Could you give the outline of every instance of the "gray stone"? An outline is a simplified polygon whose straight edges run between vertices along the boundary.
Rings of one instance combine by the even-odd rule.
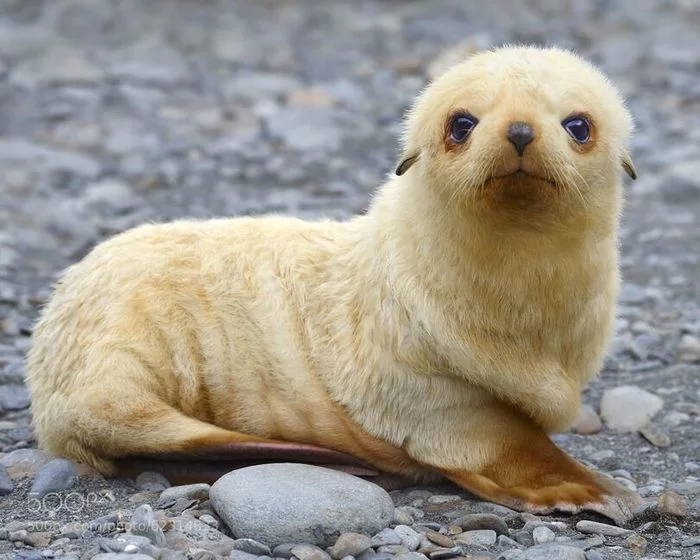
[[[249,553],[244,551],[238,550],[234,550],[230,553],[229,560],[256,560],[259,558],[257,555]]]
[[[155,472],[143,472],[138,475],[135,480],[136,485],[140,490],[148,492],[161,492],[170,487],[170,484],[166,477],[159,473]]]
[[[386,528],[381,531],[372,537],[371,542],[371,546],[376,548],[381,546],[388,545],[398,545],[402,544],[402,539],[394,530],[390,528]]]
[[[473,530],[464,532],[454,538],[457,544],[490,546],[495,544],[497,540],[497,533],[493,530],[486,529],[484,530]]]
[[[330,556],[336,560],[340,560],[349,556],[354,557],[371,548],[372,542],[370,537],[357,533],[342,533],[334,545],[327,550]]]
[[[625,536],[631,534],[630,530],[615,526],[588,520],[582,520],[576,523],[576,529],[581,532],[585,533],[609,536]]]
[[[183,498],[191,500],[197,500],[201,502],[208,500],[209,496],[210,484],[199,483],[197,484],[175,486],[167,488],[161,492],[158,502],[159,506],[173,503],[179,499]]]
[[[334,114],[332,110],[323,108],[296,107],[287,109],[271,116],[267,119],[267,126],[272,136],[283,141],[291,150],[301,151],[320,150],[327,151],[339,149],[342,138],[342,130],[334,123]]]
[[[77,472],[74,464],[69,460],[61,458],[57,458],[50,461],[41,467],[37,474],[29,493],[29,497],[40,498],[51,492],[55,492],[68,489],[75,484],[77,477]]]
[[[678,493],[682,495],[689,495],[700,494],[700,480],[687,480],[686,482],[674,483],[669,486],[671,490]]]
[[[499,547],[512,549],[516,549],[521,550],[525,548],[523,545],[511,538],[505,535],[499,535],[497,543]]]
[[[301,544],[294,546],[291,550],[292,556],[300,560],[331,560],[330,555],[317,546],[310,544]]]
[[[406,553],[399,554],[393,557],[393,560],[427,560],[426,556],[417,552],[408,552]]]
[[[555,543],[549,543],[534,546],[526,550],[522,556],[522,560],[586,560],[584,551],[578,548]]]
[[[395,533],[399,536],[403,545],[410,551],[414,551],[418,549],[421,542],[421,535],[410,527],[405,525],[397,525],[394,529]]]
[[[0,465],[0,496],[4,496],[9,494],[14,490],[14,485],[9,475],[5,466]]]
[[[605,391],[601,400],[601,417],[608,426],[621,432],[637,431],[647,424],[663,406],[663,399],[636,386],[621,386]]]
[[[647,292],[639,286],[632,284],[625,283],[620,290],[619,299],[620,302],[628,305],[633,305],[643,303],[649,299]]]
[[[697,201],[700,197],[700,164],[695,159],[689,159],[673,163],[667,170],[666,175],[667,179],[662,183],[661,192],[663,199],[668,202],[681,204],[685,204]]]
[[[273,547],[286,542],[306,542],[328,547],[343,533],[353,532],[373,535],[390,524],[394,514],[394,505],[386,491],[371,483],[348,474],[315,466],[296,464],[266,464],[236,470],[219,479],[210,490],[211,501],[219,516],[236,536],[243,537],[254,537]]]
[[[47,463],[51,458],[43,452],[37,449],[19,449],[9,453],[0,459],[0,465],[4,466],[11,479],[14,480],[21,478],[34,478],[41,467]]]
[[[641,435],[648,441],[654,445],[655,447],[662,448],[668,447],[671,443],[670,437],[659,427],[653,423],[649,422],[639,430]]]
[[[519,549],[511,549],[502,552],[497,556],[496,560],[522,560],[524,556],[524,552]]]
[[[689,334],[682,335],[682,337],[677,349],[679,361],[690,363],[700,362],[700,337]]]
[[[509,535],[509,530],[505,521],[497,515],[485,513],[476,513],[463,516],[454,521],[453,524],[459,526],[465,531],[484,529],[494,530],[498,535]]]
[[[590,405],[583,404],[580,409],[572,428],[574,432],[583,435],[589,435],[599,433],[602,428],[602,423],[600,417]]]
[[[268,546],[252,539],[246,538],[242,538],[240,539],[236,539],[233,543],[233,550],[241,551],[258,556],[271,556],[272,552]]]
[[[209,550],[223,556],[228,556],[233,549],[234,540],[192,516],[187,513],[183,513],[182,515],[172,518],[173,528],[165,533],[167,548],[182,550],[182,545],[186,549],[192,547],[192,542],[196,548]]]
[[[534,528],[533,533],[532,532],[535,544],[542,544],[546,543],[553,542],[555,538],[554,532],[550,529],[544,526]]]
[[[30,400],[28,391],[26,387],[22,385],[2,385],[0,388],[0,411],[11,411],[22,410],[28,408],[30,404]]]
[[[108,210],[113,213],[121,213],[132,209],[138,205],[139,201],[135,195],[132,188],[124,182],[113,179],[104,179],[86,186],[82,196],[90,208],[99,211]]]
[[[24,140],[16,139],[6,139],[0,138],[0,160],[5,160],[30,163],[34,166],[39,166],[51,171],[63,171],[87,178],[95,178],[101,172],[101,166],[96,160],[88,156],[64,150],[53,149]]]
[[[156,546],[165,546],[166,542],[165,536],[156,519],[152,507],[147,504],[143,504],[135,509],[129,524],[131,533],[137,535],[145,537],[151,540]]]
[[[460,556],[463,554],[463,550],[461,546],[457,546],[450,549],[443,549],[435,550],[429,553],[429,558],[432,560],[446,560]]]
[[[90,557],[93,560],[153,560],[153,557],[145,554],[137,553],[120,553],[109,552],[105,553],[99,553],[95,555]]]

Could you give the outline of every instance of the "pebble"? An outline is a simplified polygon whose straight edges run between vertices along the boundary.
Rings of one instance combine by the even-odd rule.
[[[454,546],[454,540],[446,535],[444,535],[436,531],[432,530],[426,530],[425,533],[426,538],[430,541],[442,547],[450,548]]]
[[[150,492],[161,492],[170,487],[171,486],[166,477],[159,473],[155,472],[143,472],[138,475],[135,480],[136,485],[141,491]]]
[[[395,533],[399,536],[403,545],[410,551],[414,551],[418,549],[422,539],[421,535],[410,527],[405,525],[399,525],[394,528]]]
[[[370,537],[357,533],[349,532],[340,535],[334,545],[329,548],[328,552],[334,560],[340,560],[348,556],[357,556],[368,549],[372,547],[372,541]],[[418,542],[414,549],[407,547],[410,550],[415,550],[420,540],[418,537]]]
[[[30,404],[30,400],[28,391],[26,387],[22,385],[0,385],[0,411],[13,411],[22,410],[28,408]]]
[[[679,517],[685,517],[688,513],[688,505],[685,499],[677,493],[672,491],[666,491],[659,496],[658,501],[658,508],[659,512]]]
[[[41,498],[51,492],[55,492],[71,488],[75,483],[77,479],[77,471],[72,461],[61,458],[50,460],[50,461],[42,466],[38,472],[30,490],[29,496],[35,498]]]
[[[130,530],[132,534],[142,536],[148,538],[157,546],[164,546],[166,542],[165,536],[156,519],[152,507],[147,504],[143,504],[135,509],[130,521]]]
[[[401,538],[392,528],[386,528],[381,531],[372,537],[371,542],[371,546],[376,548],[385,545],[399,545],[403,542]]]
[[[646,539],[642,536],[637,534],[632,534],[627,537],[626,542],[627,547],[638,556],[642,556],[645,552],[647,548],[648,544]]]
[[[467,531],[455,537],[455,541],[457,544],[490,546],[495,544],[497,540],[497,535],[495,531],[491,530],[470,530],[472,531]]]
[[[550,529],[543,526],[534,528],[533,533],[532,532],[535,544],[541,544],[551,542],[553,542],[555,538],[554,532]]]
[[[219,479],[210,490],[211,502],[219,516],[236,536],[255,538],[273,547],[286,542],[306,542],[325,547],[332,545],[341,533],[375,534],[389,525],[394,516],[394,504],[385,490],[367,481],[342,472],[315,466],[298,464],[265,464],[236,470]]]
[[[241,538],[234,541],[232,545],[233,549],[251,554],[257,556],[271,556],[272,552],[268,546],[252,539],[246,538]]]
[[[409,525],[413,523],[416,519],[422,518],[424,514],[422,510],[408,506],[404,506],[395,508],[394,517],[391,523],[398,524]]]
[[[432,504],[443,504],[457,502],[462,500],[461,496],[455,495],[432,495],[427,498],[427,503]]]
[[[415,552],[409,552],[405,553],[394,556],[392,560],[427,560],[427,557],[425,555]],[[376,559],[379,560],[381,559]]]
[[[648,441],[658,448],[663,448],[668,447],[671,443],[670,437],[656,425],[650,422],[644,426],[639,430],[641,435]]]
[[[583,533],[595,534],[607,536],[623,536],[628,535],[632,532],[630,530],[615,526],[588,520],[582,520],[576,523],[576,529]]]
[[[700,362],[700,337],[689,334],[682,335],[682,337],[677,349],[679,362],[693,363]]]
[[[220,555],[226,556],[230,554],[233,549],[234,540],[221,532],[200,521],[188,513],[183,513],[182,515],[172,518],[173,528],[165,533],[167,548],[178,550],[185,550],[192,547],[193,542],[196,548],[210,550]]]
[[[0,458],[0,464],[6,468],[8,474],[12,480],[24,478],[35,478],[40,468],[50,461],[51,458],[41,451],[36,449],[17,449]]]
[[[596,411],[589,405],[583,404],[580,409],[572,428],[574,432],[583,435],[590,435],[598,433],[602,430],[602,422]]]
[[[586,560],[585,552],[581,549],[556,543],[549,543],[534,546],[526,550],[522,556],[522,560]]]
[[[0,465],[0,496],[4,496],[9,494],[14,490],[14,485],[9,475],[5,466]]]
[[[509,535],[509,530],[507,525],[503,518],[493,514],[483,513],[467,514],[459,518],[452,523],[460,527],[465,531],[483,529],[489,529],[493,530],[500,535]]]
[[[663,406],[663,399],[638,387],[626,385],[605,391],[601,400],[601,416],[603,420],[609,427],[622,432],[638,431],[650,421],[656,413],[660,411]]]
[[[689,495],[700,494],[700,480],[687,480],[686,482],[678,483],[673,483],[670,487],[673,491],[683,495]]]
[[[331,558],[329,554],[317,546],[310,544],[300,544],[293,547],[291,550],[292,555],[299,560],[330,560]]]
[[[459,556],[463,553],[462,547],[454,547],[450,549],[441,549],[432,551],[428,555],[431,560],[445,560]]]
[[[161,493],[158,502],[160,504],[173,503],[179,499],[197,500],[201,502],[208,500],[209,496],[210,484],[198,483],[188,485],[174,486],[164,489]]]

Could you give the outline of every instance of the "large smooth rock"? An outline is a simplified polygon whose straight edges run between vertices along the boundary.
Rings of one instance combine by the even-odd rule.
[[[374,535],[391,524],[394,513],[394,506],[387,492],[374,484],[348,474],[320,467],[300,464],[279,463],[253,466],[234,471],[220,478],[210,489],[211,501],[218,514],[237,538],[254,538],[272,547],[288,542],[311,543],[323,547],[331,546],[341,533],[353,532]]]
[[[660,411],[663,406],[663,399],[636,386],[621,386],[606,391],[603,395],[600,406],[602,419],[610,427],[621,432],[637,431],[646,425],[656,413]]]

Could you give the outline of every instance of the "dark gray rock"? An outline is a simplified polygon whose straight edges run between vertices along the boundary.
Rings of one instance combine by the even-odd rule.
[[[9,494],[14,490],[14,484],[10,478],[6,468],[2,465],[0,465],[0,496],[4,496]]]
[[[30,404],[30,400],[28,391],[26,387],[22,385],[0,385],[0,411],[9,411],[22,410],[28,408]]]
[[[136,477],[135,481],[138,488],[143,491],[150,492],[161,492],[170,487],[170,482],[162,474],[155,472],[143,472]]]
[[[240,539],[236,539],[233,543],[233,550],[237,550],[258,556],[271,556],[271,551],[269,547],[255,540],[247,538],[242,538]]]
[[[51,492],[56,492],[70,488],[75,484],[77,477],[77,472],[74,464],[69,460],[61,458],[57,458],[50,461],[41,467],[37,474],[30,490],[29,495],[34,498],[41,498]]]
[[[165,546],[166,542],[165,536],[157,521],[153,510],[151,506],[147,504],[143,504],[135,509],[130,521],[129,527],[132,534],[142,536],[147,538],[156,545],[161,547]]]

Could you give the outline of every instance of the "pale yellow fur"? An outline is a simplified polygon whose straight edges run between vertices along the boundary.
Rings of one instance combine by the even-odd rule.
[[[631,165],[625,153],[632,120],[615,90],[595,68],[561,50],[514,47],[478,54],[444,73],[420,95],[407,120],[404,156],[417,158],[404,175],[390,177],[375,195],[367,214],[345,222],[308,222],[286,217],[237,218],[142,226],[106,241],[66,272],[36,328],[27,370],[40,446],[88,462],[107,472],[114,457],[163,449],[186,433],[206,435],[210,424],[246,434],[324,445],[347,452],[335,418],[342,411],[368,434],[404,450],[411,459],[436,467],[477,471],[497,458],[505,437],[497,429],[504,416],[501,401],[524,413],[545,431],[564,429],[576,415],[582,386],[600,370],[611,330],[618,284],[617,235],[621,198],[621,165]],[[512,185],[483,187],[512,150],[502,132],[513,119],[536,124],[537,140],[529,149],[534,162],[558,187]],[[577,152],[560,121],[575,111],[591,114],[596,124],[596,144],[589,153]],[[468,146],[450,151],[445,147],[445,120],[458,108],[480,117]]]

